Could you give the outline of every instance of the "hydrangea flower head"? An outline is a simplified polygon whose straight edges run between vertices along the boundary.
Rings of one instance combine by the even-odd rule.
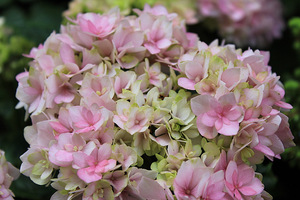
[[[268,64],[269,58],[268,52],[236,49],[234,45],[220,45],[215,41],[209,45],[200,41],[195,34],[187,32],[183,22],[178,23],[175,13],[170,13],[162,6],[145,6],[144,10],[135,10],[137,15],[123,16],[117,9],[101,14],[89,13],[79,14],[67,24],[61,27],[61,32],[51,34],[45,43],[33,49],[29,56],[32,60],[29,70],[18,75],[17,80],[19,84],[16,95],[20,102],[18,107],[24,107],[31,118],[33,124],[24,129],[24,136],[30,147],[22,156],[21,172],[37,184],[42,185],[50,184],[58,191],[53,194],[52,199],[163,199],[231,199],[260,198],[263,193],[263,185],[251,166],[258,164],[266,157],[271,160],[279,158],[284,149],[294,145],[286,116],[282,114],[280,108],[288,110],[293,107],[284,101],[285,92],[277,76]],[[224,5],[223,10],[231,14],[231,19],[238,20],[244,17],[243,5],[236,3]],[[206,10],[214,9],[213,4]]]
[[[260,47],[269,44],[274,39],[281,37],[281,33],[284,27],[284,23],[282,17],[282,10],[280,2],[276,0],[255,0],[251,1],[245,0],[198,0],[198,8],[202,18],[212,18],[216,21],[219,33],[223,37],[227,40],[241,46],[251,45]]]

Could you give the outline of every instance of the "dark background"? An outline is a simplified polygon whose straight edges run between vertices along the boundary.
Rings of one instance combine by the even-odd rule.
[[[23,130],[26,125],[30,125],[30,121],[23,122],[25,113],[23,109],[17,110],[14,108],[18,102],[15,96],[17,85],[14,77],[28,67],[27,64],[29,60],[21,56],[23,53],[27,54],[32,47],[44,42],[47,37],[54,31],[58,32],[62,19],[62,12],[68,9],[69,0],[0,0],[0,16],[5,17],[5,32],[10,36],[0,36],[0,139],[0,149],[5,150],[7,160],[17,167],[20,167],[21,162],[19,158],[27,149],[28,145],[25,141],[23,135]],[[272,66],[272,71],[281,76],[281,80],[286,87],[286,100],[294,106],[294,109],[288,114],[290,118],[291,128],[295,138],[295,142],[297,146],[289,149],[282,155],[282,159],[275,159],[273,163],[266,159],[262,165],[258,166],[258,171],[262,173],[264,177],[265,190],[273,196],[275,200],[286,199],[295,199],[298,195],[300,175],[300,152],[299,148],[300,122],[300,116],[299,112],[300,104],[300,47],[298,50],[294,48],[298,38],[300,42],[300,31],[298,37],[294,37],[292,30],[288,25],[289,20],[296,16],[300,16],[300,1],[296,0],[281,0],[284,7],[284,17],[286,25],[281,39],[274,40],[273,43],[261,50],[266,50],[271,52],[270,66]],[[35,185],[29,178],[22,175],[19,179],[13,183],[11,188],[15,194],[17,199],[49,199],[54,190],[49,185],[48,187]],[[189,31],[197,33],[202,41],[209,43],[219,37],[216,32],[208,31],[201,23],[188,27]]]

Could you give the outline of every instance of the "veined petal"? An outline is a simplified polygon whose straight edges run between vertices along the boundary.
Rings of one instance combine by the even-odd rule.
[[[218,132],[224,135],[230,136],[235,135],[238,133],[239,127],[239,123],[237,122],[231,122],[228,124],[223,123],[223,124],[222,128],[218,130]]]
[[[77,174],[79,178],[87,183],[89,183],[97,181],[101,179],[102,178],[102,174],[99,174],[95,173],[95,167],[86,167],[88,168],[83,168],[78,170],[77,173]]]
[[[195,82],[187,78],[183,77],[182,77],[178,79],[178,85],[186,89],[193,90],[195,90]]]

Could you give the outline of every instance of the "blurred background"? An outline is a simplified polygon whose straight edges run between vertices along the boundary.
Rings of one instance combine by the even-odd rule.
[[[97,2],[91,6],[81,5],[76,8],[76,3],[70,4],[70,0],[0,0],[0,148],[6,152],[6,159],[14,165],[19,168],[21,164],[20,156],[25,152],[28,146],[23,136],[23,131],[24,127],[31,124],[30,120],[24,121],[25,111],[14,109],[18,102],[15,97],[15,93],[17,86],[16,75],[28,67],[27,63],[31,60],[21,55],[29,53],[31,48],[35,47],[44,42],[47,37],[54,31],[59,32],[60,24],[67,22],[63,17],[63,12],[69,9],[68,15],[73,16],[78,12],[85,12],[89,11],[100,12],[106,9],[106,6],[120,5],[122,10],[126,10],[131,6],[142,8],[145,2],[152,4],[157,0],[143,0],[139,1],[123,0],[111,0],[109,4],[103,0],[89,0]],[[285,24],[281,38],[273,40],[269,45],[263,47],[259,47],[260,50],[270,51],[270,66],[272,66],[272,71],[279,75],[286,91],[286,101],[295,107],[289,112],[285,113],[288,116],[292,132],[294,134],[296,146],[286,150],[281,159],[277,159],[272,162],[266,159],[262,164],[258,166],[258,171],[263,174],[263,181],[265,185],[265,190],[269,192],[275,200],[294,199],[298,196],[298,189],[300,186],[300,115],[300,1],[296,0],[282,0],[284,24]],[[35,185],[28,177],[21,175],[17,181],[14,181],[11,188],[17,199],[23,200],[28,199],[36,200],[43,199],[49,199],[54,192],[49,185],[48,187]],[[218,38],[221,42],[223,39],[216,29],[208,28],[206,19],[194,24],[188,26],[188,31],[197,33],[202,41],[209,43]],[[171,5],[170,0],[162,1],[159,1]],[[259,48],[256,46],[249,46],[253,49]],[[246,50],[248,46],[242,48]],[[186,1],[182,0],[181,3]]]

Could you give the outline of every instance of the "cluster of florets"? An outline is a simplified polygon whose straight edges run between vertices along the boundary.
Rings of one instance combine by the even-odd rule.
[[[242,45],[264,46],[269,43],[275,38],[279,38],[284,25],[282,17],[281,6],[280,1],[276,0],[202,0],[198,0],[198,8],[201,16],[205,18],[209,17],[216,20],[219,33],[229,41],[241,46]]]
[[[293,137],[290,131],[286,116],[280,113],[280,108],[288,109],[292,107],[283,101],[284,92],[277,75],[271,72],[271,68],[268,64],[269,54],[265,52],[248,50],[243,52],[232,45],[220,46],[215,42],[209,45],[199,41],[196,35],[186,32],[184,24],[174,20],[177,14],[170,14],[161,6],[142,10],[136,10],[137,16],[121,16],[116,8],[103,15],[92,13],[80,14],[67,25],[61,27],[61,32],[51,34],[44,44],[32,50],[28,56],[33,58],[29,70],[16,76],[19,83],[16,96],[20,100],[19,107],[24,106],[32,118],[32,126],[25,127],[24,136],[30,147],[21,157],[22,162],[21,171],[37,184],[51,184],[57,191],[51,199],[64,199],[81,198],[86,200],[95,199],[189,199],[261,199],[270,197],[264,190],[260,174],[255,172],[255,165],[261,163],[265,156],[272,160],[283,152],[285,148],[293,145]]]
[[[5,154],[3,150],[0,150],[0,199],[3,200],[13,200],[14,195],[12,191],[9,189],[13,180],[16,180],[19,176],[19,170],[13,166],[9,161],[8,163],[5,157]]]
[[[187,24],[194,24],[198,22],[198,16],[197,11],[196,0],[183,0],[185,1],[179,0],[138,0],[140,1],[132,0],[112,1],[110,0],[72,0],[69,4],[69,8],[62,14],[66,17],[70,17],[75,16],[79,13],[90,12],[103,13],[115,7],[119,7],[122,14],[126,15],[130,14],[132,8],[138,8],[149,7],[149,5],[154,6],[162,5],[170,12],[174,12],[178,15],[176,20],[182,20],[184,19]]]

